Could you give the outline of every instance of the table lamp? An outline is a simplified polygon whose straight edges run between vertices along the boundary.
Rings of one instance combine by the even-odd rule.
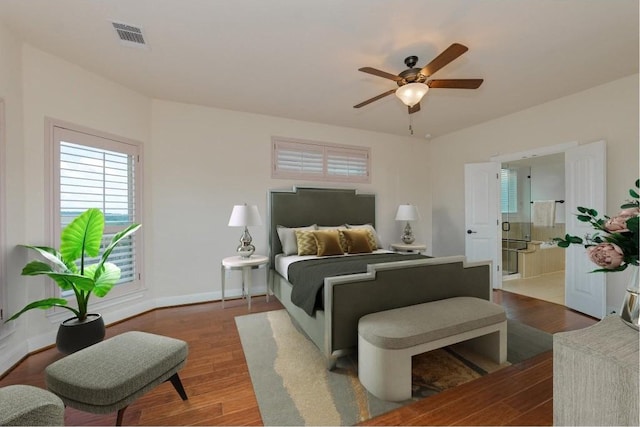
[[[257,226],[262,225],[260,214],[256,205],[251,205],[243,204],[243,205],[234,205],[229,221],[228,226],[233,227],[245,227],[240,239],[240,243],[237,249],[237,253],[243,258],[248,258],[255,252],[255,247],[251,244],[252,238],[248,230],[247,226]]]
[[[416,206],[409,204],[405,204],[403,205],[399,205],[395,219],[398,221],[406,221],[406,225],[402,237],[402,242],[406,244],[411,244],[415,241],[410,224],[410,221],[414,221],[420,219],[419,213]]]

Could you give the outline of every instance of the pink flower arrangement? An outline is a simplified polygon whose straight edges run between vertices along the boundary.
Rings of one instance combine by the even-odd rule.
[[[598,218],[598,212],[590,208],[578,207],[577,219],[583,222],[589,222],[597,232],[592,235],[586,235],[585,239],[567,234],[564,238],[554,238],[559,247],[567,247],[572,244],[582,244],[587,250],[587,254],[590,260],[599,267],[595,272],[604,272],[623,271],[630,265],[639,266],[639,233],[640,205],[638,192],[630,188],[629,193],[633,199],[620,206],[623,210],[613,217]],[[636,188],[640,188],[640,179],[635,182]]]

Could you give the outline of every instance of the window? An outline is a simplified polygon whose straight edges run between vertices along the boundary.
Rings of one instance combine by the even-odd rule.
[[[517,206],[518,184],[518,174],[516,169],[503,169],[501,171],[501,213],[517,213],[518,209]]]
[[[141,147],[139,143],[66,124],[53,123],[52,127],[51,168],[52,175],[51,184],[52,237],[55,247],[59,244],[60,231],[82,212],[89,208],[100,208],[104,214],[105,222],[103,248],[107,246],[113,236],[132,223],[140,223],[141,199]],[[108,260],[121,268],[121,279],[105,299],[112,298],[141,288],[141,231],[120,242]],[[70,296],[70,291],[61,293],[62,297]],[[54,294],[60,292],[56,286]]]
[[[318,142],[305,141],[273,137],[272,142],[272,177],[286,179],[300,179],[324,181],[333,181],[370,183],[370,148],[344,146]]]

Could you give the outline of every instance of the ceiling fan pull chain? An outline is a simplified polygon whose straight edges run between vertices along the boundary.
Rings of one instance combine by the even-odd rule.
[[[409,130],[411,135],[413,135],[414,134],[412,126],[412,117],[413,116],[409,115]]]

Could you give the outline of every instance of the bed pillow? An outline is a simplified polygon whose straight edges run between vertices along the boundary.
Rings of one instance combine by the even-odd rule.
[[[341,233],[336,229],[334,230],[328,230],[314,231],[313,235],[315,239],[317,247],[317,255],[320,256],[343,255],[345,251],[344,251],[340,241],[340,237]]]
[[[347,228],[350,229],[357,230],[361,229],[368,230],[371,234],[371,244],[372,250],[379,249],[377,248],[382,248],[382,244],[380,239],[374,227],[370,224],[357,225],[353,225],[347,224]]]
[[[299,230],[295,230],[295,234],[297,243],[297,255],[317,255],[317,246],[316,241],[314,235],[315,231]]]
[[[294,255],[298,253],[297,240],[295,234],[295,230],[316,230],[316,224],[303,227],[290,228],[278,225],[277,228],[277,232],[281,243],[282,251],[285,255]]]
[[[347,252],[347,243],[344,236],[340,231],[346,229],[346,225],[342,224],[344,225],[334,226],[317,226],[317,230],[328,231],[326,230],[331,230],[338,231],[340,242],[341,247],[343,251],[343,253]]]
[[[351,254],[364,253],[368,253],[372,252],[373,248],[371,241],[371,235],[370,230],[363,229],[359,229],[351,230],[348,229],[341,232],[344,235],[347,242],[347,252]],[[375,241],[373,243],[375,246]]]

